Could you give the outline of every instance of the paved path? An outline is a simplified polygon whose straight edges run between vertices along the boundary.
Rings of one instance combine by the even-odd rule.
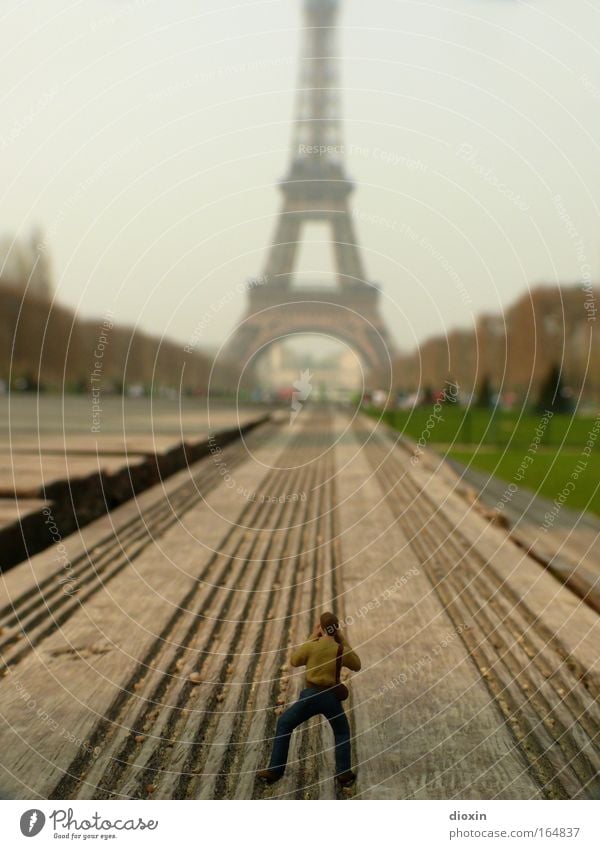
[[[346,620],[348,637],[362,657],[363,669],[351,679],[350,715],[359,781],[344,798],[597,798],[598,794],[598,616],[453,490],[453,478],[430,461],[420,462],[370,420],[330,409],[306,407],[291,428],[285,420],[266,424],[63,541],[65,550],[50,549],[1,577],[6,597],[0,610],[0,647],[5,666],[0,679],[0,785],[6,794],[24,798],[334,798],[335,794],[330,729],[317,718],[295,735],[284,781],[268,789],[256,785],[253,772],[266,761],[278,711],[298,693],[302,675],[288,667],[289,648],[306,638],[319,611],[334,607]]]

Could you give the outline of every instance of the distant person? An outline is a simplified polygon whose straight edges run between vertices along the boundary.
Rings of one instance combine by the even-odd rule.
[[[340,682],[340,673],[342,665],[357,672],[361,667],[361,661],[346,641],[340,628],[338,617],[330,611],[322,614],[309,640],[291,654],[291,665],[295,667],[306,666],[306,686],[301,692],[298,700],[279,717],[269,767],[257,773],[258,779],[268,784],[278,781],[284,774],[287,762],[291,736],[294,729],[316,715],[325,715],[334,733],[335,746],[336,778],[342,786],[350,786],[357,778],[351,767],[350,728],[340,699],[347,698],[347,689]]]

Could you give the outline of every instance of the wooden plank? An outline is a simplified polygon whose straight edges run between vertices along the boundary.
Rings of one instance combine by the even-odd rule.
[[[161,629],[233,523],[248,500],[244,493],[259,490],[265,467],[273,460],[271,448],[266,446],[235,471],[235,479],[242,495],[223,485],[208,496],[205,503],[188,512],[180,523],[159,539],[133,568],[124,570],[106,590],[98,593],[69,622],[65,632],[59,631],[45,641],[39,650],[25,659],[12,674],[0,681],[3,728],[0,732],[0,747],[4,752],[2,785],[17,796],[35,797],[48,795],[66,768],[80,751],[81,741],[89,740],[94,725],[108,713],[115,696],[123,687]],[[81,541],[92,545],[99,531],[92,525]],[[29,708],[23,694],[30,696],[35,702]],[[16,568],[25,573],[25,584],[30,578],[29,569]],[[6,578],[13,586],[19,582],[10,574]],[[50,717],[38,716],[39,710]]]
[[[41,499],[22,499],[16,500],[12,498],[0,498],[0,528],[18,521],[33,513],[36,513],[46,507],[48,503]]]
[[[351,618],[348,633],[363,662],[363,668],[352,680],[359,780],[357,798],[539,798],[541,789],[530,776],[516,743],[463,644],[396,522],[388,511],[357,441],[353,444],[338,447],[342,468],[338,486],[347,498],[341,505],[343,562],[346,616]]]
[[[550,631],[564,644],[566,654],[573,658],[597,682],[595,686],[600,687],[600,674],[597,647],[600,643],[600,620],[597,614],[583,603],[580,598],[564,586],[534,560],[526,556],[512,541],[506,532],[482,518],[473,505],[468,503],[455,492],[456,476],[448,470],[445,474],[433,473],[420,463],[412,469],[420,484],[443,508],[444,512],[455,525],[486,558],[494,564],[513,590],[547,626]]]
[[[127,465],[132,467],[140,464],[144,458],[137,456],[128,457],[126,462],[122,456],[103,455],[98,458],[94,457],[14,454],[9,459],[0,460],[0,493],[6,496],[16,495],[24,498],[39,497],[44,490],[59,482],[86,478],[92,475],[101,473],[110,475],[121,470]]]

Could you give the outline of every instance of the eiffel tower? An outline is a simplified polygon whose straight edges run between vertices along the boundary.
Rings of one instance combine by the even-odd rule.
[[[283,200],[263,276],[249,281],[247,312],[233,333],[224,355],[230,362],[252,368],[252,358],[275,342],[297,333],[321,333],[347,343],[358,355],[366,372],[388,372],[393,348],[378,309],[380,290],[375,284],[367,281],[349,207],[349,197],[354,187],[344,169],[336,47],[339,0],[304,0],[304,40],[292,148],[292,161],[288,174],[280,184]],[[293,275],[304,224],[314,221],[329,224],[334,251],[336,274],[336,286],[294,286]]]

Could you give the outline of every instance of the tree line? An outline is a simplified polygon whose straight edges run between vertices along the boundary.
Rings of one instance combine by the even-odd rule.
[[[0,286],[0,381],[17,390],[57,390],[77,392],[87,392],[94,379],[101,382],[103,390],[119,392],[134,387],[142,391],[158,391],[169,388],[195,394],[207,394],[213,358],[202,352],[186,353],[183,346],[172,341],[158,338],[134,328],[117,325],[110,317],[97,320],[81,320],[70,309],[34,295],[26,295],[13,288]],[[219,366],[211,380],[211,391],[225,393],[233,383],[233,377],[226,366]]]

